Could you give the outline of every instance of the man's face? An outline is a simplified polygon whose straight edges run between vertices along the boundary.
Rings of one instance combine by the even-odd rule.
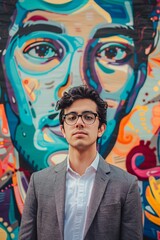
[[[61,130],[68,143],[69,143],[70,149],[77,149],[81,151],[85,151],[94,152],[96,149],[97,138],[101,137],[103,135],[105,128],[105,124],[102,124],[99,128],[99,119],[97,116],[92,124],[87,124],[87,123],[83,121],[82,117],[79,117],[77,121],[72,125],[68,125],[64,120],[64,123],[62,127],[61,125]],[[64,114],[75,114],[79,115],[90,113],[97,113],[97,105],[92,100],[88,99],[79,99],[74,102],[71,106],[65,109]]]
[[[122,116],[128,113],[132,107],[139,89],[143,83],[145,78],[145,67],[143,64],[143,75],[141,64],[136,67],[137,75],[134,71],[135,66],[134,39],[132,38],[134,30],[132,11],[132,7],[130,1],[107,1],[97,4],[93,1],[81,1],[81,3],[74,1],[66,1],[66,4],[55,4],[54,1],[30,0],[24,0],[23,2],[19,1],[17,8],[17,14],[11,31],[8,45],[4,60],[10,106],[7,108],[7,112],[10,128],[12,128],[11,134],[18,149],[27,154],[28,159],[34,159],[39,152],[39,158],[46,158],[46,166],[51,159],[52,153],[57,152],[61,152],[67,149],[67,145],[62,136],[59,127],[58,114],[55,108],[56,102],[69,87],[76,85],[80,85],[84,83],[98,90],[102,98],[107,101],[109,106],[108,117],[108,126],[107,131],[101,141],[100,148],[107,149],[106,143],[110,142],[113,132],[118,125]],[[28,147],[26,143],[26,139],[32,145]],[[127,99],[132,96],[131,101]],[[139,84],[138,88],[135,87]]]

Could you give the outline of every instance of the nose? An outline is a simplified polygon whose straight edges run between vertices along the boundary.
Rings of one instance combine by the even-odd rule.
[[[82,68],[83,64],[83,52],[84,54],[83,50],[80,49],[78,50],[74,53],[73,62],[72,60],[70,75],[71,79],[71,83],[76,86],[78,85],[82,85],[84,82],[83,66]]]
[[[74,86],[79,85],[83,84],[84,80],[83,67],[84,44],[84,40],[82,38],[78,37],[76,37],[76,50],[74,52],[72,56],[72,60],[71,64],[70,73],[71,82],[72,82]]]
[[[67,75],[69,76],[66,79],[66,83],[61,86],[60,87],[58,90],[58,97],[61,98],[63,94],[63,92],[68,90],[71,86],[76,86],[81,85],[85,83],[84,78],[82,63],[83,62],[82,57],[83,59],[83,50],[79,49],[77,49],[72,55],[70,62],[70,66],[67,71],[68,71]]]
[[[82,116],[80,115],[78,115],[78,118],[76,123],[76,127],[83,127],[84,125],[84,121],[83,123]]]
[[[67,73],[66,83],[62,85],[61,85],[58,91],[58,97],[61,98],[63,94],[63,92],[68,90],[70,87],[71,86],[76,86],[81,85],[86,82],[84,80],[83,67],[84,43],[84,39],[80,37],[75,37],[74,39],[74,43],[71,50],[70,51],[68,59],[68,68],[66,69]]]

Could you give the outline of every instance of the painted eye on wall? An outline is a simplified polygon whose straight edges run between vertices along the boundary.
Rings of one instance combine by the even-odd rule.
[[[100,62],[106,63],[109,64],[122,64],[129,60],[133,53],[132,52],[131,48],[130,48],[127,46],[117,43],[109,43],[102,45],[99,49],[96,54],[96,59]]]
[[[48,42],[50,41],[38,41],[28,45],[23,51],[24,56],[30,61],[32,61],[35,63],[46,63],[53,60],[61,61],[64,55],[64,50],[62,46],[56,41],[52,42],[54,41]]]

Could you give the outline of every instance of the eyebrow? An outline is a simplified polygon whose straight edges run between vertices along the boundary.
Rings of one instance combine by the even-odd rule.
[[[53,32],[57,34],[61,34],[66,32],[65,31],[64,27],[55,25],[41,24],[37,24],[33,25],[27,25],[23,27],[20,27],[18,31],[15,36],[18,35],[21,37],[25,35],[27,35],[33,32],[44,31]]]
[[[135,38],[136,34],[136,30],[131,28],[132,27],[118,26],[113,27],[111,26],[106,26],[108,27],[104,27],[100,28],[94,33],[93,38],[104,38],[110,36],[120,35],[127,36],[133,39]]]
[[[97,112],[94,112],[90,110],[86,110],[82,112],[81,111],[80,116],[82,114],[88,113],[92,113],[95,114],[96,113],[97,115]],[[72,111],[66,114],[63,115],[66,115],[71,114],[75,114],[79,115],[80,114],[79,113],[75,111]]]
[[[133,39],[136,37],[136,30],[126,26],[114,26],[116,27],[110,26],[106,26],[108,27],[102,27],[96,30],[96,31],[92,36],[92,38],[105,38],[105,37],[121,35],[129,37]],[[23,27],[20,27],[15,36],[19,36],[21,37],[29,34],[33,32],[44,31],[53,32],[51,33],[60,34],[66,33],[64,26],[60,25],[58,27],[57,23],[56,25],[40,24],[39,24],[40,23],[32,25],[27,25]]]

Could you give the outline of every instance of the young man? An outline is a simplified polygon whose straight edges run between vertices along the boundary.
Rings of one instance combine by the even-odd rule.
[[[97,141],[104,133],[106,126],[106,112],[107,108],[105,102],[101,99],[96,91],[85,86],[71,88],[68,93],[66,91],[63,96],[57,103],[57,109],[61,110],[59,115],[61,124],[60,128],[69,145],[69,151],[67,159],[58,165],[37,172],[32,175],[27,194],[24,210],[22,217],[19,240],[61,240],[120,240],[142,240],[142,214],[140,197],[136,177],[114,166],[107,164],[97,151]]]

